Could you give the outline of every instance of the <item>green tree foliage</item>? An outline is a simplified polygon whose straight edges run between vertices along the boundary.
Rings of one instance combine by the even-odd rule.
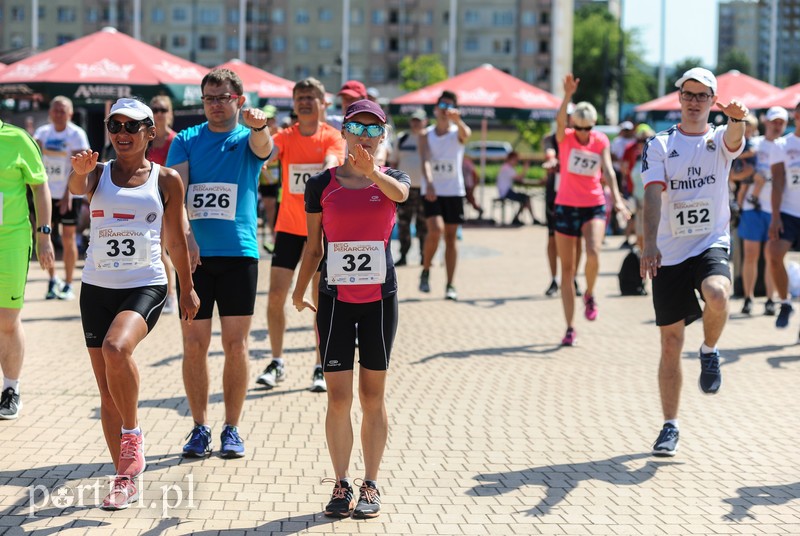
[[[517,130],[519,136],[513,144],[516,151],[520,141],[525,141],[533,150],[543,150],[541,143],[544,138],[550,131],[550,126],[549,122],[543,121],[528,120],[526,121],[518,120],[513,122]]]
[[[752,68],[750,60],[746,53],[745,53],[739,49],[733,48],[726,53],[719,62],[717,68],[717,73],[720,74],[725,73],[731,70],[737,70],[743,74],[752,75]]]
[[[576,102],[585,100],[591,102],[602,115],[606,96],[610,88],[616,88],[618,77],[623,75],[623,101],[640,103],[655,98],[657,81],[652,69],[647,67],[643,59],[644,55],[639,30],[621,31],[619,23],[608,11],[606,7],[596,4],[589,4],[576,11],[574,22],[573,53],[573,74],[582,80],[575,98]],[[618,67],[619,46],[621,36],[623,40],[624,65],[622,74]]]
[[[434,54],[422,55],[413,58],[410,56],[406,56],[401,60],[399,64],[401,87],[404,91],[414,91],[421,88],[447,79],[447,71],[445,67],[442,63],[439,56]]]

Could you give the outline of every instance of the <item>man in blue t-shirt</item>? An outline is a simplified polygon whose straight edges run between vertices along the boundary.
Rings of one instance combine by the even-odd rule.
[[[186,207],[189,221],[187,232],[195,289],[202,303],[193,323],[182,322],[184,349],[183,374],[187,397],[195,425],[183,450],[185,457],[205,457],[211,453],[211,431],[207,423],[207,409],[209,386],[207,359],[211,336],[211,320],[214,304],[218,307],[225,360],[223,379],[225,407],[225,426],[221,435],[221,457],[236,458],[244,456],[244,444],[238,433],[238,425],[246,395],[248,372],[248,339],[255,302],[259,256],[257,236],[257,193],[260,169],[271,153],[273,146],[264,112],[256,108],[242,109],[245,101],[242,82],[238,75],[228,69],[214,69],[205,76],[201,84],[206,122],[179,132],[170,148],[167,165],[179,171],[186,188]],[[245,126],[239,124],[240,111]]]

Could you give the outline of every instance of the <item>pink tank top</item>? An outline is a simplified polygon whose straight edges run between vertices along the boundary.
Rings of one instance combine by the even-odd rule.
[[[610,144],[606,135],[594,130],[590,131],[589,143],[582,145],[577,139],[574,128],[567,128],[564,139],[559,145],[560,181],[555,202],[556,204],[577,207],[589,207],[605,205],[605,198],[601,181],[603,152]]]

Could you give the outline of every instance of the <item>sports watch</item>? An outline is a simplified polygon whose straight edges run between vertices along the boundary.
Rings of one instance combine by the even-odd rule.
[[[37,227],[36,230],[39,234],[40,233],[47,235],[51,234],[51,227],[48,225],[42,225],[44,226]]]

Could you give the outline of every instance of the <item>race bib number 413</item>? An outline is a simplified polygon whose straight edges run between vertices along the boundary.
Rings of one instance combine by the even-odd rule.
[[[387,270],[386,263],[386,254],[383,241],[355,241],[351,242],[329,242],[327,264],[327,272],[328,284],[335,285],[352,285],[381,284],[385,282]]]
[[[190,219],[212,219],[235,220],[236,210],[238,185],[229,183],[200,183],[188,185],[187,208]]]
[[[714,224],[714,206],[710,198],[687,201],[675,201],[670,204],[670,221],[672,233],[674,237],[689,237],[705,235],[712,231]]]

